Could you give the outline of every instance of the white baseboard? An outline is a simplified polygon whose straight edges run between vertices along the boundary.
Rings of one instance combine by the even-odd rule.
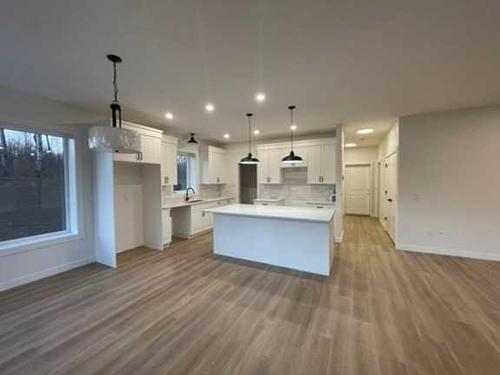
[[[406,251],[432,254],[450,256],[469,258],[475,259],[486,260],[500,261],[500,253],[476,252],[444,248],[424,246],[396,243],[396,249]]]
[[[95,258],[86,258],[67,263],[54,267],[49,268],[44,270],[26,275],[0,283],[0,291],[6,290],[12,288],[35,281],[44,278],[75,268],[91,263],[95,262]]]
[[[340,235],[341,236],[336,236],[335,238],[335,242],[338,243],[342,243],[344,234],[344,231],[342,231]]]

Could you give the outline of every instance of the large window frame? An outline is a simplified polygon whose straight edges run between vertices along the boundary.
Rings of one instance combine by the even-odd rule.
[[[80,163],[77,153],[77,145],[76,134],[58,130],[57,128],[46,128],[42,126],[22,126],[6,123],[0,123],[0,127],[11,130],[16,131],[41,134],[63,138],[64,197],[65,201],[64,213],[65,211],[65,229],[63,230],[0,241],[0,257],[19,252],[30,251],[35,249],[81,238],[80,220],[80,210],[78,184],[78,174]]]

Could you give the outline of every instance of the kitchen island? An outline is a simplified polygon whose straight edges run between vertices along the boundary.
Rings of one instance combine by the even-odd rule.
[[[213,215],[214,229],[214,253],[220,255],[253,261],[327,276],[329,275],[334,253],[334,225],[335,207],[329,207],[318,208],[314,207],[264,206],[259,205],[234,204],[205,210]]]

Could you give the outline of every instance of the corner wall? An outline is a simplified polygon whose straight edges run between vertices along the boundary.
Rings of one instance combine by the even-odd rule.
[[[397,248],[407,250],[461,256],[475,258],[500,260],[500,106],[476,109],[462,110],[404,117],[400,119],[398,240]]]

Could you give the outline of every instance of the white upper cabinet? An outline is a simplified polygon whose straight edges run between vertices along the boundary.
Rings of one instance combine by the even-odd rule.
[[[307,184],[336,184],[336,142],[335,138],[324,138],[326,139],[303,140],[295,142],[294,149],[295,154],[301,157],[304,162],[297,166],[287,166],[290,167],[307,167]],[[260,184],[278,184],[282,183],[282,176],[281,171],[284,166],[280,165],[283,157],[289,154],[290,150],[290,143],[276,143],[274,144],[265,144],[257,146],[257,156],[260,162],[258,166],[258,180]]]
[[[226,169],[227,171],[226,160],[226,151],[220,148],[212,146],[207,146],[200,149],[200,154],[202,169],[202,173],[201,184],[218,184],[227,183],[227,176]]]
[[[161,185],[177,185],[177,148],[178,140],[177,138],[164,135],[162,139],[161,148]]]
[[[287,155],[288,151],[284,145],[280,144],[278,145],[262,145],[257,148],[257,157],[260,161],[257,168],[258,170],[258,177],[259,183],[266,184],[281,184],[281,161],[284,156]]]
[[[335,140],[329,139],[318,144],[310,145],[307,149],[307,182],[310,184],[336,184],[336,145]]]
[[[163,132],[160,130],[136,124],[126,122],[122,122],[122,127],[128,129],[136,131],[140,134],[141,142],[141,152],[134,154],[127,154],[115,153],[113,158],[117,161],[140,163],[157,164],[161,164],[161,145]]]

